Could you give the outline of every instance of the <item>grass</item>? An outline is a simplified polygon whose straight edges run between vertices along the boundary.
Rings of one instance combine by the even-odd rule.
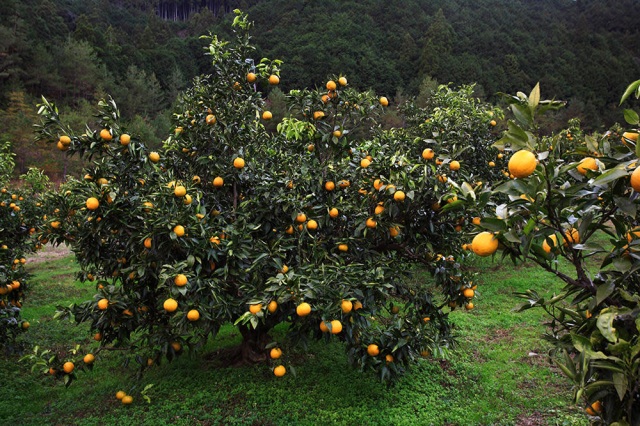
[[[545,318],[542,311],[532,310],[516,314],[512,309],[518,302],[512,293],[532,287],[543,293],[558,291],[562,285],[549,274],[534,266],[515,267],[482,259],[474,264],[479,272],[476,308],[471,312],[455,311],[450,315],[458,327],[460,346],[448,359],[424,359],[392,388],[382,384],[373,375],[356,371],[349,366],[341,343],[314,343],[308,353],[296,353],[287,360],[298,372],[277,380],[266,365],[241,368],[219,368],[206,356],[185,356],[152,369],[139,382],[130,378],[133,371],[123,366],[121,355],[115,352],[101,353],[92,372],[78,374],[80,379],[67,388],[50,377],[31,373],[29,365],[19,362],[19,357],[7,357],[0,362],[0,423],[18,425],[313,425],[320,423],[340,425],[588,425],[582,408],[570,405],[571,385],[548,361],[546,354],[549,348],[540,338]],[[27,348],[34,345],[64,349],[81,343],[85,352],[94,346],[86,327],[51,319],[56,306],[89,299],[94,292],[92,287],[73,281],[77,267],[71,256],[29,266],[34,278],[22,315],[33,325],[24,338]],[[240,338],[232,327],[225,327],[209,349],[232,344]],[[134,404],[125,407],[113,396],[121,388],[134,396]],[[148,384],[154,385],[147,391],[151,404],[144,401],[139,392]]]

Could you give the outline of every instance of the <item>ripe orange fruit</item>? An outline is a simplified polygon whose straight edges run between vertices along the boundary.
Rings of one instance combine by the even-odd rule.
[[[100,299],[97,304],[99,310],[105,310],[108,308],[109,304],[109,303],[108,299],[104,298]]]
[[[338,334],[342,332],[343,328],[342,323],[338,320],[333,320],[329,323],[331,323],[331,334]]]
[[[98,333],[95,333],[93,337],[95,341],[101,341],[102,339],[102,335],[99,331]]]
[[[497,122],[495,120],[491,120],[490,123],[491,126],[496,126]]]
[[[89,353],[84,356],[83,361],[86,364],[92,364],[95,360],[95,358],[93,354]]]
[[[102,129],[100,132],[100,136],[103,140],[108,141],[112,140],[112,136],[109,130],[107,129]]]
[[[333,191],[335,188],[335,183],[331,181],[327,181],[324,186],[327,191]]]
[[[262,310],[262,304],[260,303],[256,304],[251,304],[249,307],[249,311],[254,315],[258,313]]]
[[[637,142],[638,140],[638,133],[632,132],[624,132],[622,135],[622,140],[626,145],[626,143],[625,139],[632,140],[630,141]]]
[[[277,377],[281,377],[285,375],[286,373],[286,369],[284,366],[280,365],[276,367],[275,367],[273,371],[274,371],[274,375]]]
[[[376,228],[377,224],[377,222],[372,218],[368,218],[366,221],[366,227],[371,229]]]
[[[579,244],[580,242],[580,236],[578,230],[574,228],[569,229],[565,231],[564,245],[567,247],[568,243],[575,244]]]
[[[124,146],[130,145],[129,144],[131,139],[130,135],[126,134],[122,134],[119,139],[120,139],[120,144]]]
[[[199,310],[193,309],[187,313],[187,318],[188,320],[193,322],[199,320],[200,316]]]
[[[127,395],[123,397],[121,401],[122,401],[122,404],[127,405],[128,405],[132,404],[133,400],[133,397],[129,395]]]
[[[275,347],[270,350],[270,358],[273,359],[279,359],[282,355],[282,350],[279,348]]]
[[[377,216],[385,211],[385,207],[383,205],[379,204],[375,206],[374,212]]]
[[[59,142],[63,145],[66,146],[70,145],[71,141],[70,137],[64,135],[59,138]]]
[[[338,130],[336,130],[333,132],[333,136],[337,138],[340,138],[342,135],[342,131]]]
[[[389,102],[387,98],[385,97],[380,97],[379,101],[380,105],[384,106],[384,107],[388,106]]]
[[[217,188],[219,188],[223,186],[224,185],[224,181],[223,178],[218,176],[219,177],[214,178],[213,182],[213,186]]]
[[[353,304],[351,301],[347,300],[342,300],[341,305],[341,309],[343,313],[347,314],[351,312],[353,308]]]
[[[241,169],[245,167],[245,160],[240,157],[238,157],[234,159],[233,164],[236,169]]]
[[[365,158],[363,158],[360,163],[360,166],[363,168],[368,168],[371,163],[371,161],[369,159]]]
[[[180,185],[179,185],[175,187],[174,191],[174,195],[178,197],[184,197],[186,194],[186,189],[184,186]]]
[[[325,333],[329,331],[328,327],[325,321],[320,321],[319,327],[322,332]]]
[[[185,286],[188,282],[187,276],[183,274],[179,274],[175,276],[174,281],[175,285],[179,287]]]
[[[87,209],[92,210],[96,210],[99,206],[100,204],[98,199],[94,197],[91,197],[86,200],[86,205]]]
[[[126,395],[127,394],[123,391],[120,391],[116,392],[116,397],[118,400],[122,400]]]
[[[216,115],[211,114],[207,115],[205,120],[208,125],[212,125],[216,123],[217,121],[217,120],[215,116]]]
[[[73,362],[67,361],[69,362],[65,362],[63,366],[63,369],[65,373],[69,374],[74,371],[75,366]]]
[[[292,225],[290,225],[285,231],[286,234],[292,235],[294,233],[294,229]]]
[[[525,150],[520,150],[512,155],[508,163],[509,172],[517,178],[525,178],[531,175],[534,171],[537,165],[537,161],[535,156],[532,152]]]
[[[311,312],[311,307],[308,303],[304,302],[303,302],[296,307],[296,312],[298,316],[303,317],[309,315]]]
[[[465,309],[468,310],[472,310],[474,308],[474,304],[471,302],[469,302],[465,304]]]
[[[271,301],[270,301],[267,307],[267,309],[269,312],[270,313],[275,313],[278,307],[278,305],[277,301],[273,300]]]
[[[149,154],[149,158],[151,162],[156,163],[160,160],[160,155],[156,152],[152,152]]]
[[[313,119],[315,120],[319,120],[325,116],[324,112],[322,111],[315,111],[313,114]]]
[[[337,218],[339,215],[339,211],[336,207],[330,209],[329,214],[331,218]]]
[[[467,288],[463,290],[463,296],[467,298],[473,298],[475,293],[473,289],[469,288]]]
[[[454,160],[455,161],[451,161],[449,165],[450,170],[455,171],[459,170],[460,168],[460,164],[458,161]]]
[[[348,250],[348,245],[346,244],[339,244],[338,246],[338,250],[342,252],[347,252]]]
[[[304,223],[307,219],[306,215],[303,213],[298,213],[295,220],[298,223]]]
[[[390,354],[387,354],[385,357],[386,362],[388,363],[392,363],[394,361],[394,357]]]
[[[185,233],[185,228],[181,225],[177,225],[173,228],[173,231],[178,237],[182,237]]]
[[[389,232],[390,236],[394,238],[398,236],[400,232],[400,231],[399,227],[395,226],[396,227],[391,227],[389,228]]]
[[[21,325],[21,328],[25,330],[29,329],[30,327],[30,323],[28,321],[24,321]]]
[[[489,167],[495,167],[495,162],[491,161],[488,163]]]
[[[630,183],[632,187],[636,192],[640,192],[640,166],[638,166],[633,172],[630,179]]]
[[[497,251],[498,247],[498,241],[494,234],[490,232],[485,231],[476,235],[472,241],[472,249],[476,255],[483,257],[489,256],[493,254]]]
[[[255,73],[251,72],[249,72],[246,78],[249,83],[253,83],[257,80],[257,76]]]
[[[435,154],[433,150],[431,148],[427,148],[423,150],[422,154],[422,158],[426,160],[430,160],[430,159],[434,158]]]
[[[318,222],[312,219],[307,222],[307,229],[313,231],[317,229],[318,227]]]
[[[262,119],[266,121],[271,120],[273,115],[272,114],[270,111],[264,111],[262,115]]]
[[[472,221],[473,224],[477,226],[479,226],[481,222],[481,218],[479,217],[474,217]]]
[[[331,80],[326,83],[326,89],[330,91],[332,91],[336,90],[337,86],[335,81]]]
[[[394,194],[394,200],[400,202],[404,201],[405,197],[405,193],[402,191],[396,191]]]
[[[547,253],[549,253],[553,250],[554,250],[557,245],[557,236],[554,234],[550,234],[552,235],[547,236],[543,242],[542,245],[543,250]],[[552,245],[551,245],[547,242],[547,238],[548,239],[552,240]]]
[[[164,310],[170,313],[176,311],[177,307],[178,307],[178,303],[175,299],[171,298],[168,299],[163,302],[163,306]]]
[[[179,352],[182,348],[181,344],[178,342],[173,342],[172,341],[171,346],[175,352]]]
[[[598,167],[595,159],[591,157],[586,157],[577,165],[576,170],[582,175],[586,175],[587,171],[587,170],[591,170],[595,171],[598,170]]]
[[[589,406],[585,408],[585,410],[588,415],[595,416],[602,411],[602,405],[600,401],[596,401]]]
[[[150,249],[152,248],[152,238],[149,237],[145,239],[143,243],[145,248]]]
[[[378,345],[374,344],[370,344],[367,348],[367,352],[371,357],[379,355],[379,349]]]
[[[275,85],[279,84],[280,79],[279,78],[277,75],[270,75],[269,79],[268,80],[270,85]]]
[[[346,77],[340,77],[338,80],[338,84],[341,86],[345,86],[347,85],[347,81]]]

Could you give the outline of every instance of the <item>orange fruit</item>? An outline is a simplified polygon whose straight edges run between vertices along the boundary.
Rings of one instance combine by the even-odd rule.
[[[625,139],[632,140],[630,141],[637,142],[638,140],[638,133],[632,132],[624,132],[622,135],[622,141],[626,143]]]
[[[270,75],[269,79],[268,80],[270,85],[275,85],[279,84],[280,79],[279,78],[277,75]]]
[[[340,130],[336,130],[333,132],[333,136],[337,138],[340,138],[342,136],[342,132]]]
[[[353,304],[351,301],[347,300],[342,300],[341,305],[341,309],[343,313],[347,314],[351,312],[353,308]]]
[[[339,244],[338,246],[338,250],[342,252],[347,252],[348,250],[348,245],[346,244]]]
[[[59,142],[63,145],[66,146],[70,145],[71,141],[70,137],[64,135],[59,138]]]
[[[212,125],[216,123],[217,121],[216,116],[212,114],[208,114],[205,119],[207,124],[210,125]]]
[[[93,354],[89,353],[84,356],[83,361],[86,364],[92,364],[95,360],[95,358]]]
[[[298,223],[304,223],[307,219],[306,215],[303,213],[298,213],[295,220]]]
[[[123,391],[119,391],[116,393],[116,397],[118,400],[122,400],[126,395],[127,394]]]
[[[595,159],[591,157],[586,157],[577,165],[576,170],[582,175],[586,175],[587,171],[587,170],[591,170],[595,171],[598,170],[598,167]]]
[[[325,116],[324,112],[322,111],[315,111],[313,114],[313,119],[315,120],[319,120]]]
[[[374,189],[379,190],[383,186],[383,182],[379,179],[375,179],[373,183],[373,185]]]
[[[387,98],[385,97],[380,97],[379,101],[380,105],[384,106],[384,107],[388,106],[389,102]]]
[[[24,321],[21,325],[21,328],[25,330],[29,329],[30,327],[30,323],[28,321]]]
[[[270,358],[273,359],[279,359],[282,355],[282,350],[279,348],[275,347],[270,350]]]
[[[326,89],[330,91],[332,91],[336,90],[337,86],[335,81],[331,80],[326,83]]]
[[[320,323],[319,327],[322,332],[325,333],[329,331],[328,327],[325,321],[320,321]]]
[[[361,302],[359,301],[357,301],[353,304],[354,310],[357,310],[362,309],[363,306]]]
[[[179,185],[175,187],[174,191],[174,195],[178,197],[184,197],[186,194],[186,188],[183,186]]]
[[[273,371],[275,376],[277,377],[281,377],[285,375],[286,373],[286,369],[284,366],[280,365],[276,367],[275,367]]]
[[[175,276],[174,281],[175,285],[179,287],[181,287],[185,286],[188,282],[187,276],[183,274],[179,274]]]
[[[422,158],[426,160],[430,160],[430,159],[434,158],[435,153],[434,152],[431,148],[427,148],[423,150],[422,154]]]
[[[262,114],[262,119],[266,121],[271,120],[273,116],[271,112],[269,111],[264,111]]]
[[[99,206],[100,204],[98,199],[94,197],[91,197],[86,200],[86,205],[87,209],[92,210],[96,210]]]
[[[308,303],[304,302],[303,302],[296,307],[296,312],[298,316],[303,317],[309,315],[311,312],[311,307]]]
[[[249,307],[249,311],[254,315],[258,313],[262,310],[262,304],[260,303],[256,304],[251,304]]]
[[[494,234],[490,232],[485,231],[480,233],[475,236],[472,242],[472,249],[476,255],[483,257],[489,256],[493,254],[497,251],[498,247],[498,241]]]
[[[335,188],[335,183],[331,181],[327,181],[324,186],[327,191],[333,191]]]
[[[402,191],[396,191],[394,194],[394,200],[400,202],[404,201],[405,197],[405,193]]]
[[[377,356],[379,353],[379,349],[378,345],[374,344],[370,344],[367,348],[367,353],[371,356]]]
[[[394,238],[399,235],[400,231],[399,227],[395,226],[396,227],[391,227],[389,228],[389,232],[390,236]]]
[[[495,167],[495,162],[491,161],[490,160],[488,164],[489,166],[490,167]]]
[[[455,171],[459,170],[460,168],[460,164],[458,161],[454,160],[455,161],[451,161],[449,165],[450,170]]]
[[[128,405],[132,404],[133,400],[133,397],[129,395],[127,395],[123,397],[121,401],[122,401],[122,404],[127,405]]]
[[[551,252],[557,245],[557,236],[554,234],[552,234],[545,238],[545,239],[542,244],[542,246],[543,250],[547,253],[551,253]],[[552,245],[551,245],[547,242],[547,238],[548,239],[552,240]]]
[[[198,320],[200,318],[200,314],[198,310],[194,309],[191,309],[187,314],[187,318],[188,320],[193,322]]]
[[[149,158],[151,162],[156,163],[160,160],[160,157],[158,153],[156,152],[152,152],[149,154]]]
[[[491,126],[496,126],[497,122],[495,120],[491,120],[490,123]]]
[[[388,363],[392,363],[394,361],[394,357],[390,354],[387,354],[385,357],[386,362]]]
[[[575,244],[579,244],[580,242],[580,236],[578,230],[574,228],[571,228],[565,231],[564,245],[566,246],[568,243]]]
[[[175,311],[178,307],[178,303],[175,299],[171,298],[168,299],[163,302],[163,306],[164,310],[170,313]]]
[[[337,218],[339,215],[339,211],[336,207],[330,209],[329,214],[331,218]]]
[[[477,226],[479,226],[481,222],[481,218],[479,217],[474,217],[472,221],[473,224]]]
[[[474,308],[474,304],[471,302],[469,302],[465,304],[465,309],[468,310],[472,310]]]
[[[630,183],[632,187],[636,192],[640,192],[640,166],[638,166],[633,172],[630,179]]]
[[[173,231],[178,237],[182,237],[185,233],[185,228],[181,225],[177,225],[173,228]]]
[[[69,374],[74,371],[75,366],[73,362],[67,361],[69,362],[65,362],[63,366],[63,369],[65,373]]]
[[[246,77],[246,78],[249,83],[253,83],[257,80],[257,76],[255,73],[249,72]]]
[[[463,296],[466,298],[473,298],[475,293],[473,289],[469,288],[467,288],[463,290]]]
[[[103,140],[108,141],[112,140],[112,136],[109,130],[107,129],[102,129],[100,132],[100,136]]]
[[[338,84],[341,86],[345,86],[347,85],[347,81],[346,77],[340,77],[338,80]]]
[[[223,178],[218,176],[219,177],[214,178],[213,182],[213,186],[217,188],[219,188],[223,186],[224,185],[224,181]]]
[[[360,166],[363,168],[368,168],[371,163],[371,161],[369,159],[365,158],[363,158],[360,163]]]
[[[233,166],[237,169],[241,169],[245,167],[245,160],[240,157],[236,157],[233,162]]]
[[[152,238],[149,237],[145,239],[143,245],[144,243],[144,247],[148,249],[151,249],[152,245]]]
[[[312,219],[307,222],[307,229],[312,231],[317,229],[318,227],[318,222]]]
[[[525,150],[520,150],[512,155],[508,163],[509,172],[517,178],[525,178],[531,175],[534,171],[537,165],[537,161],[535,156],[532,152]]]
[[[277,301],[273,300],[271,301],[270,301],[267,307],[267,309],[269,312],[270,313],[275,313],[278,307],[278,305]]]
[[[99,310],[105,310],[108,308],[109,304],[109,303],[108,299],[104,298],[100,299],[97,304]]]
[[[333,320],[329,323],[331,323],[331,333],[334,334],[338,334],[342,332],[343,328],[342,323],[338,320]]]
[[[368,218],[366,221],[366,227],[371,229],[376,228],[377,224],[377,222],[372,218]]]
[[[377,216],[378,215],[384,212],[385,210],[384,206],[380,204],[379,204],[375,206],[374,212]]]
[[[179,352],[182,348],[181,344],[178,342],[173,342],[172,341],[171,346],[175,352]]]
[[[292,235],[294,233],[294,229],[292,225],[290,225],[285,231],[286,234]]]
[[[102,334],[99,332],[94,334],[93,339],[96,341],[101,341],[102,339]]]
[[[120,144],[124,146],[130,145],[129,144],[131,139],[130,135],[126,134],[122,134],[119,139],[120,139]]]

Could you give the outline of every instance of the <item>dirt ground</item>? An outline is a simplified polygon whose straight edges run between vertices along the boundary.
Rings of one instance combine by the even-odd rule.
[[[50,244],[46,244],[41,250],[39,250],[35,253],[28,256],[28,263],[35,263],[35,264],[57,259],[71,254],[70,248],[64,245],[60,245],[56,247]]]

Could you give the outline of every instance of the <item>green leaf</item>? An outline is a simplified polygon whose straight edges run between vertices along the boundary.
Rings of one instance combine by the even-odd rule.
[[[614,373],[612,379],[613,377],[613,382],[621,402],[626,394],[628,386],[628,382],[627,381],[624,373]]]
[[[540,86],[539,82],[538,82],[531,92],[528,99],[529,107],[532,113],[534,112],[538,105],[540,100]]]
[[[580,352],[584,354],[587,358],[592,359],[609,359],[606,355],[600,351],[595,352],[592,347],[591,343],[589,339],[583,336],[571,333],[572,342],[575,348]]]
[[[614,181],[627,175],[628,175],[625,165],[619,165],[614,168],[607,171],[596,178],[594,180],[592,184],[596,186],[602,186],[610,182]]]
[[[616,330],[613,326],[613,322],[617,316],[617,312],[608,312],[600,314],[597,320],[597,326],[603,336],[610,342],[615,343],[617,340]]]
[[[631,125],[636,125],[640,122],[640,118],[637,113],[633,110],[629,109],[625,109],[624,112],[624,117],[626,122]]]
[[[622,96],[620,102],[619,106],[620,105],[630,96],[635,92],[636,92],[636,98],[640,98],[640,80],[631,83],[627,88]]]
[[[596,298],[596,306],[598,305],[607,298],[614,292],[615,288],[615,284],[612,282],[605,282],[597,287]]]

